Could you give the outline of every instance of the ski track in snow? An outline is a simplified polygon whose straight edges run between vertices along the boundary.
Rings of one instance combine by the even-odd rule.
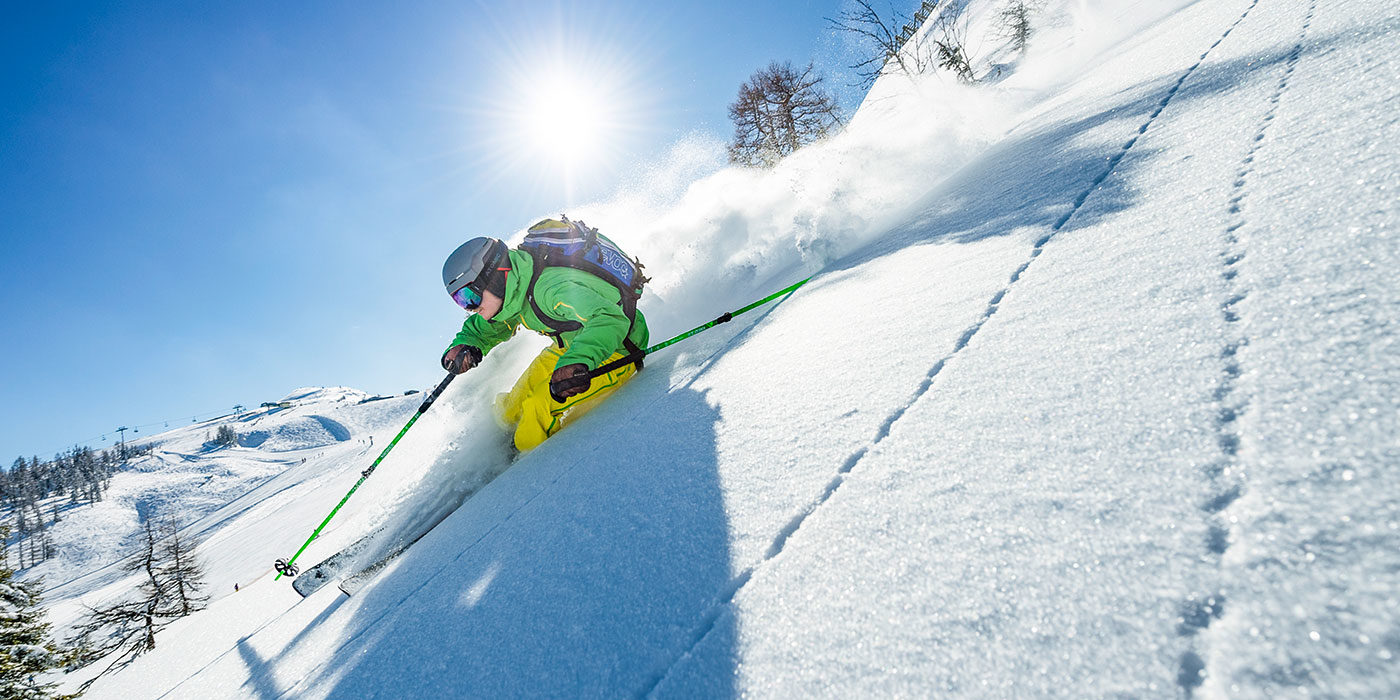
[[[580,557],[585,602],[599,608],[556,619],[522,604],[548,599],[513,587],[534,574],[496,581],[506,545],[549,525],[566,489],[601,461],[601,447],[630,427],[595,420],[593,444],[552,463],[526,466],[488,513],[491,517],[387,574],[375,597],[323,596],[299,613],[278,599],[243,607],[264,617],[224,615],[227,628],[183,651],[170,644],[103,689],[108,697],[525,695],[532,683],[560,680],[555,695],[706,697],[941,694],[975,697],[1393,697],[1396,511],[1383,481],[1352,482],[1351,465],[1361,477],[1382,475],[1394,463],[1393,435],[1359,428],[1357,415],[1311,417],[1334,401],[1393,421],[1396,403],[1382,391],[1342,390],[1344,375],[1305,381],[1334,362],[1339,371],[1386,363],[1384,346],[1360,346],[1395,321],[1393,285],[1359,275],[1353,284],[1312,278],[1332,260],[1306,267],[1335,241],[1365,243],[1382,271],[1395,250],[1364,236],[1393,235],[1393,170],[1350,210],[1358,226],[1317,227],[1329,202],[1345,198],[1348,151],[1316,137],[1335,119],[1335,131],[1374,142],[1396,143],[1372,123],[1353,136],[1316,98],[1338,105],[1364,94],[1377,117],[1391,111],[1395,73],[1365,82],[1334,72],[1357,63],[1328,43],[1330,21],[1346,29],[1372,19],[1359,11],[1341,18],[1317,0],[1237,0],[1152,36],[1138,54],[1120,55],[1086,91],[1090,98],[1131,95],[1102,113],[1114,136],[1100,139],[1097,118],[1065,122],[1076,129],[1072,174],[1013,219],[1014,247],[994,248],[994,268],[962,271],[978,285],[957,298],[956,315],[937,338],[901,355],[901,384],[804,470],[802,483],[735,480],[729,445],[718,437],[741,418],[716,412],[714,550],[692,553],[703,576],[679,576],[652,592],[643,578],[605,580],[609,567],[632,560],[621,546],[594,558]],[[988,435],[1026,430],[1035,439],[1033,416],[934,410],[956,394],[1015,386],[1014,396],[1043,400],[1035,381],[989,381],[1014,358],[1026,378],[1041,380],[1068,362],[1089,360],[1090,370],[1065,386],[1088,387],[1094,369],[1116,379],[1122,368],[1143,373],[1111,391],[1087,397],[1063,391],[1044,410],[1084,405],[1089,411],[1044,419],[1041,434],[1062,444],[1034,451],[1016,445],[967,455],[970,468],[1019,459],[1030,468],[987,475],[953,516],[928,507],[920,496],[956,494],[964,483],[938,483],[937,468],[969,427],[993,423]],[[630,408],[646,414],[717,367],[717,385],[746,374],[725,371],[725,353],[738,349],[778,305],[657,370]],[[205,516],[206,529],[298,510],[292,490],[347,475],[342,453],[328,459],[334,474],[263,483]],[[1100,477],[1076,462],[1092,448],[1096,465],[1167,469],[1082,498],[1082,509],[1061,499],[1031,499],[1025,518],[1012,514],[1007,527],[988,528],[979,517],[1027,505],[1025,494],[1059,475],[1092,490]],[[1037,365],[1053,341],[1027,345],[1021,336],[1046,330],[1025,320],[1086,289],[1095,293],[1070,311],[1123,311],[1099,320],[1103,334],[1084,333],[1089,321],[1048,325],[1072,341],[1058,365]],[[458,618],[486,624],[456,632],[444,627],[412,654],[402,646],[435,622],[433,602],[475,607],[494,584],[502,597]],[[815,573],[853,570],[876,556],[934,544],[888,570],[807,585]],[[575,524],[575,533],[549,543],[575,547],[607,534],[613,512]],[[1130,355],[1108,333],[1157,330],[1167,337]],[[1153,441],[1173,450],[1134,452],[1121,427],[1145,433],[1160,415]],[[1400,24],[1383,24],[1357,44],[1377,66],[1392,52],[1370,50]],[[1032,143],[1000,153],[1035,163],[1062,150]],[[536,647],[510,647],[524,620],[545,632]],[[466,679],[472,663],[491,662],[493,685]],[[1337,321],[1303,337],[1311,313],[1327,312]],[[639,638],[625,624],[588,628],[595,619],[655,625]],[[658,483],[622,495],[615,513],[627,518],[628,498],[650,496]],[[1140,404],[1122,399],[1155,387],[1174,393]],[[948,225],[909,223],[908,228],[937,239]],[[209,630],[171,630],[178,644],[209,636]],[[1055,530],[1040,539],[1024,535],[1038,517]],[[628,611],[629,596],[672,604]],[[1173,362],[1183,370],[1173,384],[1141,380],[1167,374]],[[983,563],[948,556],[970,542]],[[1054,285],[1068,266],[1084,267],[1087,276]],[[1335,98],[1320,85],[1362,85]],[[1025,485],[992,483],[1039,470]],[[158,461],[194,461],[188,454],[154,454]],[[1325,353],[1329,330],[1347,347]],[[973,579],[996,584],[947,594]],[[882,248],[910,246],[907,236],[881,243]],[[477,578],[473,561],[497,559]],[[1346,439],[1369,438],[1360,448],[1341,449]],[[903,607],[887,597],[914,589]],[[1121,294],[1140,279],[1155,288]],[[543,557],[519,556],[508,563],[534,564]],[[1052,239],[1059,244],[1030,274]],[[1117,256],[1093,249],[1123,243]],[[1393,387],[1394,364],[1378,379]]]
[[[820,495],[779,531],[761,561],[737,574],[724,589],[722,597],[702,615],[692,634],[690,644],[636,693],[635,697],[649,697],[677,664],[688,656],[714,628],[723,612],[752,578],[757,569],[781,554],[789,538],[796,533],[806,519],[822,507],[841,486],[846,478],[869,452],[888,436],[894,424],[931,389],[934,381],[946,365],[968,346],[974,336],[996,314],[1000,304],[1052,239],[1069,224],[1096,190],[1113,174],[1121,162],[1149,129],[1189,79],[1211,54],[1250,14],[1261,0],[1254,0],[1176,81],[1137,131],[1109,161],[1105,170],[1076,197],[1070,210],[1055,223],[1047,234],[1036,240],[1027,260],[1013,272],[1007,286],[993,296],[984,312],[959,338],[950,352],[934,364],[909,400],[882,423],[870,445],[857,450],[842,465]],[[1221,612],[1214,596],[1206,600],[1205,621],[1200,623],[1200,613],[1184,610],[1183,633],[1195,634]],[[1182,675],[1179,680],[1188,693],[1198,684],[1204,665],[1195,652],[1188,652],[1182,660]],[[1290,55],[1285,75],[1251,153],[1257,150],[1302,50],[1301,41]],[[1222,422],[1222,446],[1232,458],[1238,443],[1238,436],[1224,433],[1229,422]],[[1218,501],[1224,501],[1215,511],[1222,509],[1240,495],[1238,488],[1225,492],[1227,499],[1214,498],[1204,506],[1207,510]],[[1231,390],[1239,367],[1229,360],[1225,369],[1227,385]],[[1242,200],[1243,173],[1235,186],[1241,193],[1231,206],[1236,209]],[[1239,261],[1228,251],[1225,258],[1227,267]],[[1232,313],[1229,309],[1237,300],[1223,305],[1228,320]],[[1227,280],[1235,275],[1227,270]]]
[[[1238,455],[1242,438],[1238,419],[1250,409],[1249,397],[1237,389],[1242,372],[1238,352],[1249,344],[1237,307],[1249,297],[1250,289],[1239,278],[1238,264],[1246,257],[1246,246],[1239,233],[1249,224],[1244,210],[1255,160],[1263,144],[1300,59],[1317,7],[1317,0],[1311,0],[1297,41],[1287,57],[1281,77],[1246,155],[1240,163],[1228,202],[1229,223],[1224,232],[1220,257],[1226,298],[1220,306],[1227,340],[1221,352],[1222,376],[1214,396],[1218,404],[1217,428],[1221,459],[1203,468],[1213,495],[1200,506],[1208,519],[1207,553],[1219,564],[1230,544],[1230,527],[1222,512],[1242,496],[1247,486],[1245,468]],[[1226,599],[1223,589],[1212,594],[1183,601],[1179,631],[1182,636],[1196,638],[1223,614]],[[1203,682],[1207,672],[1203,652],[1198,641],[1182,655],[1177,680],[1188,700]]]
[[[233,646],[212,658],[206,663],[194,669],[178,682],[171,685],[169,689],[157,696],[157,700],[163,700],[167,698],[177,698],[189,697],[185,695],[175,694],[181,687],[204,672],[214,667],[223,660],[239,650],[239,646]],[[279,620],[291,607],[284,610],[275,615],[271,615],[253,630],[243,637],[244,641],[252,639],[265,629]]]

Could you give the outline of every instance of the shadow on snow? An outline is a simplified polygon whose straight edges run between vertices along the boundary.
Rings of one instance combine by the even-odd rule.
[[[731,579],[728,523],[717,473],[714,427],[720,416],[703,394],[687,388],[664,394],[669,372],[660,366],[632,382],[633,401],[601,406],[572,430],[566,430],[523,459],[408,553],[400,565],[363,592],[362,606],[317,679],[307,678],[293,693],[303,692],[318,682],[334,683],[328,697],[485,697],[502,696],[613,697],[651,686],[693,642],[693,624],[712,606]],[[269,690],[265,677],[254,688]]]
[[[261,696],[297,695],[324,683],[327,696],[396,698],[525,696],[606,697],[633,695],[652,687],[695,642],[696,623],[733,587],[728,525],[714,440],[720,410],[688,385],[668,390],[669,368],[659,361],[614,400],[523,459],[434,531],[370,588],[341,640],[316,672],[281,694],[258,669],[250,682]],[[1168,97],[1174,105],[1232,90],[1250,74],[1286,62],[1291,46],[1260,54],[1201,66],[1177,89],[1181,71],[1123,91],[1121,103],[1083,117],[1019,129],[925,197],[922,212],[873,243],[830,266],[826,272],[851,268],[929,241],[965,243],[1026,229],[1039,242],[1136,205],[1133,193],[1122,186],[1136,169],[1153,167],[1157,153],[1128,141],[1157,114]],[[732,625],[707,630],[707,644],[728,650],[731,671],[706,679],[705,696],[733,697],[738,661]],[[1109,140],[1086,145],[1085,133],[1121,120],[1129,126]],[[250,666],[264,666],[264,660],[245,656]],[[1094,206],[1078,208],[1091,195]]]

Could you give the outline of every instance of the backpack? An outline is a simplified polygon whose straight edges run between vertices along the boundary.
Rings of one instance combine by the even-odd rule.
[[[534,286],[543,270],[548,267],[568,267],[589,273],[612,284],[619,290],[621,297],[619,303],[630,323],[623,345],[630,355],[642,352],[629,340],[635,322],[636,306],[648,278],[642,274],[643,265],[637,259],[629,257],[612,241],[582,222],[573,222],[562,214],[559,219],[546,219],[530,227],[524,240],[516,247],[532,256],[534,269],[526,291],[527,299],[536,317],[551,329],[557,343],[563,348],[562,333],[579,330],[583,326],[578,321],[553,319],[541,311],[533,296]],[[640,358],[636,363],[641,369]]]

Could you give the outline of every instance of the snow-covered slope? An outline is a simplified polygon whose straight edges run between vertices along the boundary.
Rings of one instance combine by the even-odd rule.
[[[329,587],[304,600],[260,570],[290,551],[357,475],[354,459],[319,481],[287,472],[257,497],[205,517],[225,520],[204,551],[251,584],[163,634],[158,649],[91,690],[90,697],[485,697],[516,696],[1393,697],[1400,694],[1400,442],[1400,301],[1397,188],[1400,184],[1397,9],[1382,0],[1224,0],[1159,6],[1155,20],[1084,55],[1046,50],[994,87],[892,86],[844,135],[765,174],[722,172],[695,183],[646,229],[672,236],[634,241],[658,278],[657,326],[687,326],[807,270],[819,273],[798,295],[659,354],[623,392],[494,479],[353,599]],[[307,557],[314,562],[400,510],[462,497],[497,472],[506,459],[485,398],[506,386],[537,347],[518,341],[454,384]],[[641,198],[623,197],[588,218],[612,232],[627,218]],[[905,111],[940,96],[968,100],[942,109],[938,129]],[[1063,3],[1131,13],[1128,2]]]
[[[216,601],[267,575],[272,559],[290,554],[356,479],[422,402],[422,396],[375,397],[348,388],[302,388],[275,403],[283,404],[170,430],[142,442],[154,446],[150,455],[133,460],[128,469],[116,474],[103,501],[70,510],[50,531],[58,556],[22,572],[25,579],[44,578],[51,621],[63,630],[78,619],[86,606],[128,594],[139,581],[121,569],[124,559],[138,551],[144,519],[175,520],[185,533],[207,540],[199,552],[206,565],[210,596]],[[368,530],[451,510],[491,475],[491,469],[466,474],[455,468],[408,460],[392,477],[366,486],[367,497],[350,504],[321,540],[340,547]],[[235,429],[240,444],[230,447],[217,446],[210,439],[224,426]]]

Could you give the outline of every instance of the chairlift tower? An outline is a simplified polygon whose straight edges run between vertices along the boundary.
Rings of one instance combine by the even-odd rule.
[[[116,429],[120,436],[120,449],[119,453],[122,460],[125,461],[126,457],[126,453],[124,435],[125,431],[129,429],[124,426]]]

